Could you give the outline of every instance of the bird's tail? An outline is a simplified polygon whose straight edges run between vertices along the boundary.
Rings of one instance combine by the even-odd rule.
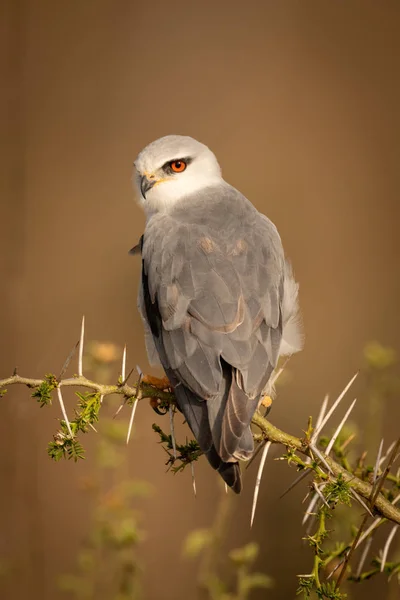
[[[211,466],[218,472],[229,487],[236,493],[240,493],[242,486],[240,466],[237,462],[224,462],[217,452],[213,443],[209,421],[206,401],[200,399],[190,390],[181,383],[174,388],[174,393],[177,400],[178,407],[182,412],[200,447],[206,456]]]

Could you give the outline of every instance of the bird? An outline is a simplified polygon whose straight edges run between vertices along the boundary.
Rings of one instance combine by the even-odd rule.
[[[295,280],[290,262],[285,257],[281,239],[276,226],[241,193],[223,179],[221,168],[215,155],[206,145],[189,136],[167,135],[154,141],[141,150],[134,162],[133,183],[138,201],[146,215],[145,229],[138,246],[142,260],[138,300],[138,308],[144,324],[146,348],[150,364],[162,366],[173,389],[177,404],[200,447],[211,465],[235,493],[243,488],[239,461],[250,459],[254,451],[254,442],[250,426],[253,415],[266,394],[271,394],[271,377],[281,356],[288,356],[303,348],[303,335],[298,300],[299,285]]]

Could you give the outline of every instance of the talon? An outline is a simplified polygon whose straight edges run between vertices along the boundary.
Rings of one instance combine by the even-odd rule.
[[[151,398],[149,401],[150,405],[155,412],[159,415],[163,416],[168,412],[168,408],[164,409],[164,408],[160,410],[160,399],[156,398]]]

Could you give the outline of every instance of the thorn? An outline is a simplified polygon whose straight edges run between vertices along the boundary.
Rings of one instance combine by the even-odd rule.
[[[305,470],[300,473],[300,474],[280,496],[279,499],[281,499],[286,495],[299,483],[308,475],[313,472],[312,469],[305,469]]]
[[[92,429],[94,431],[97,433],[98,433],[97,429],[92,425],[94,424],[89,423],[89,425]]]
[[[384,547],[383,549],[381,562],[380,571],[383,572],[384,570],[385,565],[389,549],[392,541],[398,529],[399,525],[397,523],[392,529],[388,537]]]
[[[142,372],[139,376],[139,378],[136,391],[136,399],[132,406],[131,416],[130,419],[128,430],[126,443],[128,444],[129,442],[130,437],[133,423],[136,410],[138,402],[141,397],[141,392],[140,387],[143,375]]]
[[[327,508],[330,508],[329,504],[315,482],[312,483],[314,489],[320,498]]]
[[[345,395],[357,377],[359,372],[357,371],[343,390],[334,403],[326,415],[323,419],[319,427],[314,432],[314,440],[318,437],[321,431]]]
[[[343,452],[347,447],[354,439],[356,436],[355,432],[354,434],[353,432],[341,446],[341,451]]]
[[[81,377],[83,376],[83,350],[84,344],[85,322],[85,316],[83,315],[82,319],[81,328],[81,332],[79,346],[78,370],[78,376]]]
[[[253,454],[249,460],[248,460],[245,468],[246,470],[248,469],[264,446],[265,440],[263,440],[263,441],[259,443]]]
[[[336,572],[345,562],[347,554],[335,567],[329,574],[326,579],[329,580]],[[337,584],[336,585],[337,587]]]
[[[17,366],[15,366],[13,372],[13,373],[14,378],[17,374]]]
[[[319,498],[318,494],[315,494],[312,498],[306,510],[302,521],[302,525],[304,525],[312,514],[315,506]],[[320,490],[321,492],[324,488],[326,484],[324,483],[320,485]]]
[[[192,483],[194,495],[196,498],[197,494],[196,485],[194,467],[194,463],[193,461],[190,463],[191,469]]]
[[[397,457],[397,453],[400,447],[400,437],[393,447],[391,452],[389,458],[388,462],[382,474],[373,485],[372,488],[370,500],[371,508],[373,508],[376,500],[380,493],[386,479],[386,478],[390,471],[394,461]]]
[[[125,344],[122,357],[121,376],[121,381],[124,381],[126,376],[126,357],[127,349],[126,344]]]
[[[72,432],[69,420],[67,415],[62,396],[60,386],[57,387],[57,392],[60,405],[63,416],[67,426],[68,431],[72,439],[74,436]]]
[[[171,439],[174,459],[176,460],[177,456],[174,425],[174,413],[172,405],[169,405],[170,428],[171,434]]]
[[[130,439],[131,432],[135,414],[138,402],[138,398],[137,397],[132,406],[132,409],[129,424],[127,436],[126,444],[128,444]]]
[[[330,441],[327,447],[325,454],[328,456],[338,436],[354,407],[356,402],[356,398],[347,411],[344,417],[337,428]]]
[[[124,398],[124,400],[118,408],[112,418],[115,419],[118,415],[122,409],[125,405],[127,400],[127,398]]]
[[[311,442],[315,441],[315,435],[316,431],[320,428],[322,421],[325,416],[327,407],[329,400],[329,394],[326,394],[323,400],[317,419],[313,434],[312,433]]]
[[[384,522],[383,518],[377,517],[374,521],[369,527],[360,537],[355,547],[356,548],[361,545],[364,540],[370,535],[373,530],[379,526],[379,524]],[[396,505],[396,504],[400,499],[400,495],[399,493],[391,503],[392,505]]]
[[[378,475],[378,470],[381,463],[381,458],[384,440],[382,437],[378,451],[377,457],[376,460],[374,467],[373,478],[373,486],[376,483]]]
[[[311,450],[317,457],[324,466],[325,466],[329,473],[333,474],[332,470],[327,461],[323,455],[315,445],[310,444],[309,447]]]
[[[70,363],[70,362],[74,355],[78,346],[79,346],[79,339],[78,341],[74,346],[70,352],[66,359],[59,375],[57,379],[58,382],[60,382],[68,367]]]
[[[379,467],[384,462],[392,451],[394,447],[396,442],[394,441],[389,447],[386,452],[385,454],[380,460]]]
[[[254,519],[257,502],[262,474],[267,456],[271,443],[269,440],[265,444],[260,461],[259,469],[258,470],[254,492],[252,508],[250,524],[250,527],[252,527]]]
[[[356,578],[359,578],[362,572],[363,567],[365,563],[366,559],[372,543],[372,538],[371,536],[368,540],[366,545],[362,553],[356,572]]]
[[[367,504],[364,501],[356,491],[352,488],[350,488],[350,492],[352,495],[359,503],[369,514],[371,517],[375,517],[374,516]]]
[[[123,387],[128,381],[134,370],[134,368],[133,367],[126,377],[125,380],[122,381],[119,385],[119,387]]]
[[[228,486],[226,482],[225,483],[225,493],[228,494]]]
[[[105,394],[101,394],[100,397],[100,404],[102,404],[103,403],[104,395]]]

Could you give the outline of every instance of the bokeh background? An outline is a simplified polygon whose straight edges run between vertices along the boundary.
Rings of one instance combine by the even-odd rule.
[[[1,284],[1,377],[10,374],[17,363],[21,374],[36,377],[59,370],[79,334],[81,315],[86,314],[88,339],[128,345],[128,368],[138,364],[148,372],[141,324],[136,308],[139,260],[127,254],[142,232],[145,218],[134,200],[130,182],[132,163],[139,150],[153,139],[171,133],[189,134],[212,147],[222,165],[224,176],[277,224],[300,285],[306,340],[305,350],[290,361],[290,379],[282,390],[270,416],[276,425],[300,435],[309,414],[315,414],[325,393],[337,394],[361,365],[363,347],[371,338],[399,349],[400,315],[399,256],[400,6],[397,0],[302,1],[236,1],[177,3],[98,0],[55,2],[47,0],[3,0],[0,38],[2,71]],[[52,463],[45,448],[57,426],[58,406],[40,410],[26,389],[12,389],[0,406],[0,558],[8,565],[0,582],[2,599],[56,600],[67,597],[57,586],[60,573],[74,571],[78,549],[86,537],[93,508],[79,483],[94,470],[95,433],[86,437],[86,461]],[[217,478],[203,460],[196,468],[198,496],[193,498],[189,471],[177,476],[165,472],[165,458],[150,423],[166,424],[144,404],[138,407],[134,438],[127,448],[129,475],[149,481],[156,491],[139,507],[147,536],[140,548],[146,598],[179,600],[196,596],[196,564],[181,558],[182,541],[193,527],[210,527],[220,490]],[[263,481],[254,531],[248,525],[256,467],[247,471],[244,494],[234,500],[228,547],[256,539],[262,546],[257,568],[275,577],[275,588],[256,597],[280,599],[295,598],[296,574],[310,571],[312,553],[301,544],[304,486],[282,500],[278,497],[295,475],[285,464],[269,460]],[[388,440],[399,434],[400,404],[390,398],[384,408],[384,436]],[[359,399],[354,418],[363,433],[368,424],[361,379],[352,391]],[[390,593],[382,577],[351,597],[384,597]],[[70,412],[75,401],[72,393],[66,397]]]

